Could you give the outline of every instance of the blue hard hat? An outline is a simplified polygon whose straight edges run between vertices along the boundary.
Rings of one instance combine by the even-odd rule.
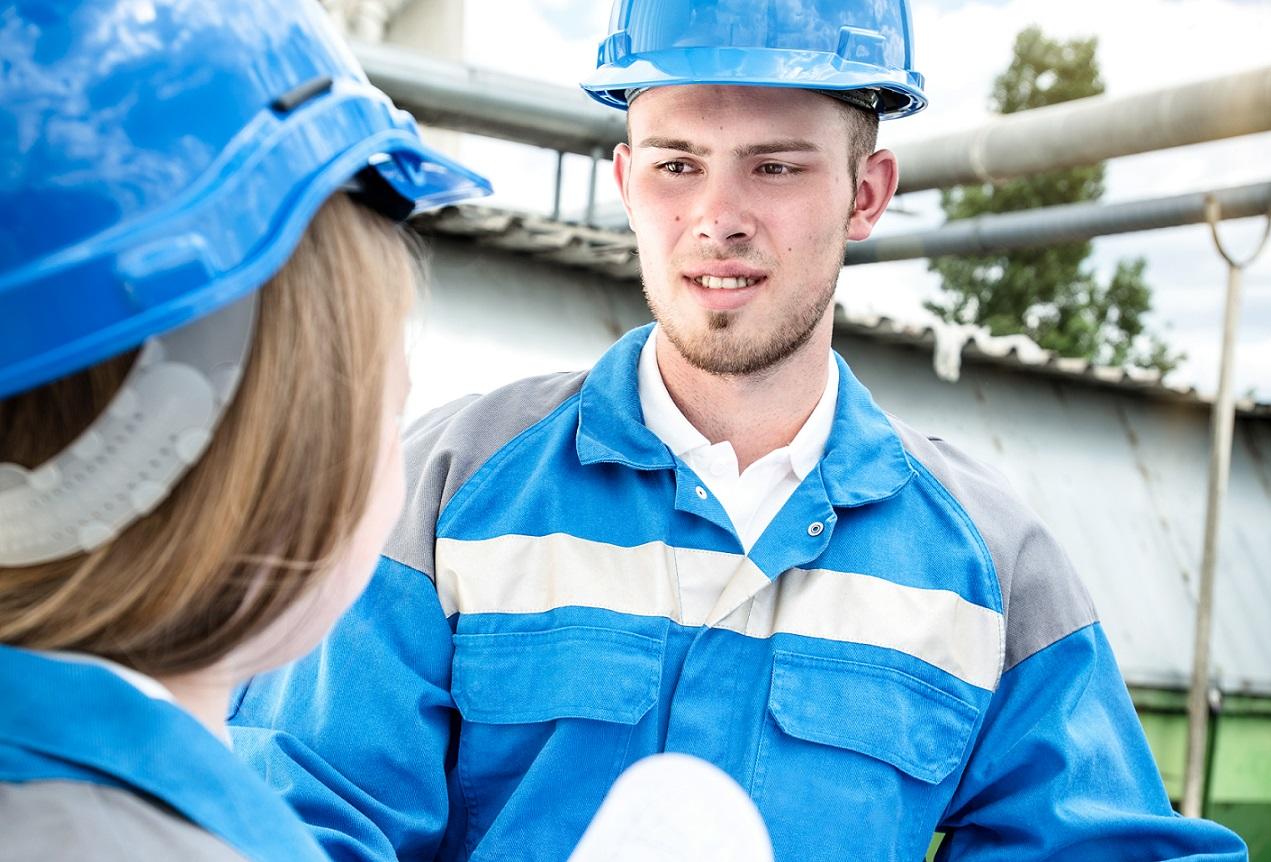
[[[316,211],[331,194],[344,188],[394,218],[490,192],[488,181],[424,145],[415,122],[369,82],[315,0],[148,0],[144,2],[30,0],[0,7],[0,369],[0,399],[95,364],[155,336],[212,313],[265,283],[287,260]]]
[[[913,70],[913,38],[908,0],[765,0],[615,0],[607,38],[600,44],[596,70],[581,85],[593,98],[612,107],[626,108],[628,91],[673,84],[710,84],[788,87],[833,91],[867,91],[881,119],[893,119],[914,113],[926,106],[922,75]]]

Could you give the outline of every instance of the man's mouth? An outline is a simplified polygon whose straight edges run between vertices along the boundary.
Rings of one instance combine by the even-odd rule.
[[[733,290],[752,286],[761,281],[763,277],[719,277],[707,275],[701,275],[691,279],[697,284],[708,289],[717,290]]]

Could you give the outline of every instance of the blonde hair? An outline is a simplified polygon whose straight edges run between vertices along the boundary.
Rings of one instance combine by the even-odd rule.
[[[387,354],[406,313],[418,272],[403,229],[337,193],[318,212],[287,264],[262,289],[249,365],[206,453],[161,506],[102,548],[66,560],[0,571],[0,643],[32,648],[89,652],[159,676],[209,667],[274,620],[320,578],[346,544],[366,509],[380,441]],[[33,468],[66,446],[106,407],[136,357],[134,352],[0,403],[0,459]]]

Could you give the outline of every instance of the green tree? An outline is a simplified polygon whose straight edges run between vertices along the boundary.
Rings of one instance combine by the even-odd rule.
[[[1040,345],[1064,356],[1080,357],[1105,365],[1133,364],[1169,373],[1181,360],[1158,335],[1146,329],[1143,318],[1151,310],[1151,290],[1144,279],[1145,260],[1120,261],[1110,281],[1102,284],[1086,263],[1092,251],[1091,243],[1083,242],[979,257],[949,257],[934,259],[929,268],[942,276],[942,294],[926,307],[949,322],[984,324],[994,335],[1026,334]],[[1017,35],[1012,63],[994,82],[990,106],[998,113],[1011,113],[1103,93],[1104,88],[1096,56],[1097,38],[1068,41],[1051,40],[1034,26]],[[942,209],[949,220],[1100,199],[1104,191],[1104,168],[1101,164],[1049,172],[999,183],[957,187],[942,192]]]

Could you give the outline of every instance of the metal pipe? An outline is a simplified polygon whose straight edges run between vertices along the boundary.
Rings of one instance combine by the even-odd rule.
[[[388,44],[354,43],[354,52],[372,81],[397,103],[412,112],[424,124],[490,136],[588,156],[598,145],[608,151],[625,137],[625,114],[592,102],[580,89],[552,85],[429,57]]]
[[[605,153],[601,148],[597,147],[591,152],[591,164],[585,220],[585,224],[592,228],[595,224],[595,215],[598,177],[599,164]]]
[[[383,41],[390,21],[397,13],[403,4],[403,0],[361,0],[352,5],[349,16],[349,30],[352,38],[378,44]]]
[[[1093,97],[998,117],[975,129],[893,147],[901,166],[900,191],[907,191],[995,181],[1057,169],[1097,163],[1107,159],[1271,130],[1271,65],[1214,79],[1145,93],[1114,97]]]
[[[953,221],[932,230],[879,238],[848,245],[844,265],[852,265],[948,255],[977,255],[1088,240],[1095,237],[1200,223],[1206,220],[1206,199],[1211,194],[1221,205],[1221,218],[1228,219],[1261,215],[1271,210],[1271,181],[1205,193],[1198,193],[1141,201],[1104,205],[1093,203],[1074,204],[996,215],[987,215]]]
[[[1243,270],[1261,251],[1271,231],[1271,205],[1267,209],[1267,227],[1256,250],[1245,261],[1237,261],[1226,250],[1218,233],[1218,223],[1223,215],[1220,201],[1212,195],[1205,200],[1206,216],[1216,248],[1229,265],[1218,392],[1212,414],[1212,440],[1209,470],[1207,503],[1194,636],[1193,666],[1188,705],[1189,719],[1182,813],[1190,817],[1202,817],[1205,792],[1205,769],[1208,756],[1208,724],[1210,708],[1210,657],[1213,597],[1222,510],[1228,487],[1234,420],[1234,354],[1240,314]]]
[[[981,127],[925,141],[897,144],[894,148],[902,164],[900,190],[904,192],[1005,178],[1177,146],[1271,130],[1271,66],[1159,91],[1118,97],[1100,96],[998,117]],[[589,156],[596,147],[609,151],[626,137],[624,113],[597,105],[576,88],[559,86],[430,58],[390,45],[355,44],[353,49],[373,82],[425,123]]]
[[[563,178],[564,162],[565,153],[558,150],[555,177],[552,216],[552,221],[559,221],[561,217],[561,205]]]

